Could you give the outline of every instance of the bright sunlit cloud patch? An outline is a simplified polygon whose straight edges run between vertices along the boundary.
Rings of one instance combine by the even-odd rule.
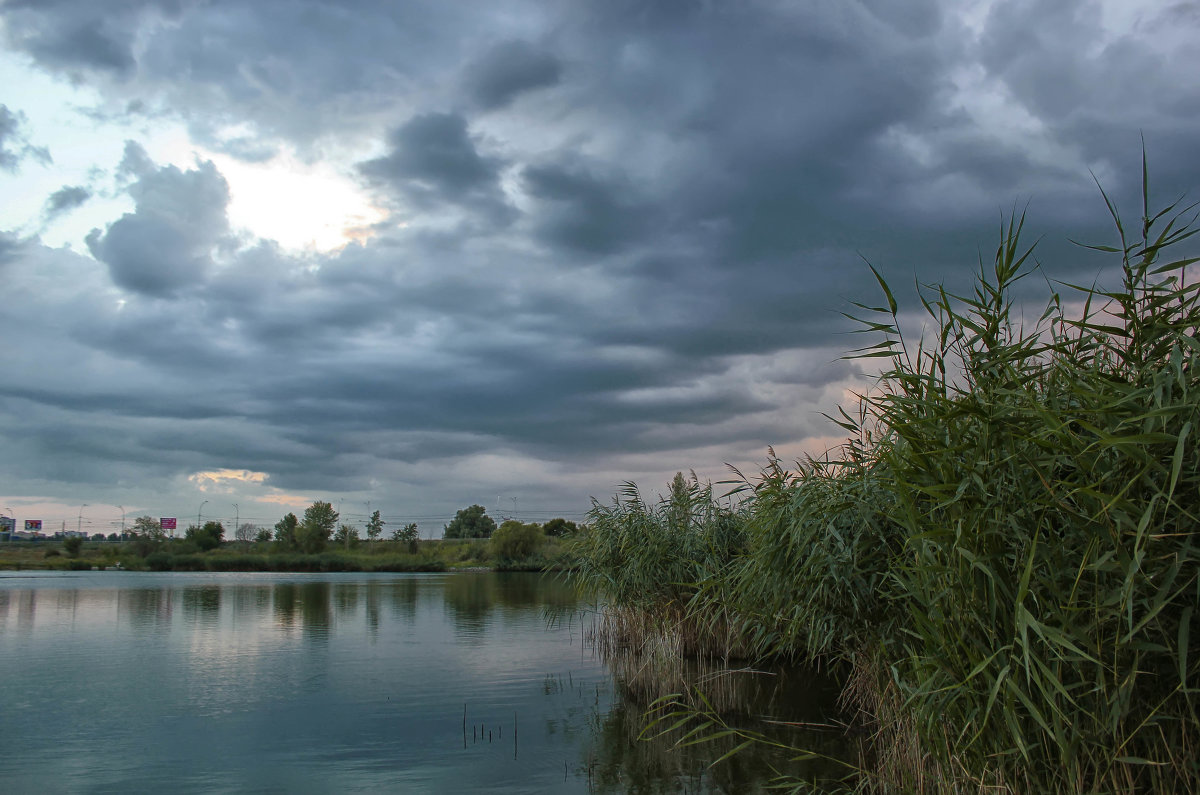
[[[290,507],[304,506],[312,502],[310,498],[303,495],[290,494],[284,493],[275,493],[257,498],[259,502],[285,506]]]
[[[188,476],[188,480],[194,484],[201,491],[205,492],[217,490],[221,491],[230,489],[233,485],[244,484],[264,484],[267,478],[266,473],[247,470],[219,469],[220,470],[203,471],[194,473]]]
[[[355,183],[328,164],[304,164],[289,155],[281,154],[267,162],[247,163],[219,154],[206,155],[214,162],[229,184],[231,196],[228,213],[231,224],[264,239],[272,239],[287,249],[326,251],[335,250],[362,236],[362,231],[384,218],[385,213],[373,205]]]

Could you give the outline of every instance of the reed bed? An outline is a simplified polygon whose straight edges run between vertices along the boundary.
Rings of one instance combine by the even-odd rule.
[[[1138,225],[1130,230],[1109,202],[1118,242],[1096,248],[1120,260],[1121,285],[1111,288],[1054,284],[1041,319],[1026,326],[1014,317],[1014,285],[1037,270],[1021,239],[1023,216],[1005,224],[993,263],[981,264],[973,291],[957,297],[938,284],[918,291],[933,332],[912,343],[901,332],[897,298],[877,272],[883,303],[858,306],[858,317],[874,341],[849,355],[883,363],[878,385],[836,418],[851,438],[827,458],[787,468],[772,455],[756,478],[737,477],[743,506],[724,515],[721,536],[737,543],[711,543],[717,501],[699,483],[647,507],[629,484],[612,508],[595,507],[577,574],[619,606],[664,617],[679,615],[753,656],[798,656],[829,665],[847,681],[843,702],[866,731],[859,772],[845,786],[866,791],[939,792],[1200,792],[1200,443],[1200,296],[1187,271],[1198,259],[1171,253],[1194,243],[1192,207],[1151,212],[1146,188]],[[683,525],[669,518],[686,503],[693,519]]]

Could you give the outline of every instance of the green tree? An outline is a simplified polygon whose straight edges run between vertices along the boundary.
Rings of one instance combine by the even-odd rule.
[[[444,527],[444,538],[450,539],[461,538],[489,538],[496,529],[496,523],[492,518],[486,515],[486,509],[482,506],[476,504],[458,511],[452,521]]]
[[[578,527],[575,523],[560,517],[547,521],[542,527],[543,534],[550,537],[557,537],[569,535],[578,531]]]
[[[333,533],[339,518],[339,513],[333,509],[331,503],[322,501],[316,501],[304,512],[303,524],[315,526],[324,532],[326,539]]]
[[[304,552],[312,554],[323,551],[337,523],[339,513],[333,509],[331,503],[322,501],[316,501],[305,511],[303,520],[296,529],[295,533],[298,546]]]
[[[418,549],[418,542],[419,538],[418,525],[415,523],[408,523],[396,529],[392,535],[392,540],[407,543],[408,547],[410,553],[416,553]]]
[[[324,551],[329,537],[317,526],[302,523],[296,528],[295,535],[296,547],[301,551],[308,554],[315,554]]]
[[[275,540],[285,547],[294,548],[297,546],[297,542],[296,531],[299,524],[299,521],[294,513],[289,512],[278,522],[274,525],[275,535]]]
[[[219,547],[223,539],[224,531],[223,525],[216,521],[208,521],[203,526],[198,528],[194,525],[188,527],[185,536],[185,540],[191,541],[197,545],[201,551],[207,551]]]
[[[159,521],[149,516],[142,516],[135,519],[132,526],[128,532],[129,537],[128,548],[131,553],[143,559],[156,550],[161,544],[165,542],[167,537]]]
[[[271,531],[270,531],[265,528],[259,528],[254,539],[255,543],[265,543],[271,541],[272,537]]]
[[[490,545],[493,556],[499,559],[514,560],[527,558],[534,554],[541,545],[545,537],[541,528],[536,524],[527,524],[514,520],[507,520],[501,524],[491,537]]]
[[[356,547],[360,540],[358,529],[350,525],[343,523],[339,528],[333,538],[334,542],[343,545],[347,548]]]
[[[165,540],[166,534],[158,520],[147,515],[138,517],[134,520],[133,525],[128,532],[130,536],[139,536],[154,541],[158,541]]]
[[[80,553],[84,538],[77,536],[73,536],[65,539],[62,544],[63,547],[69,557],[76,557]]]
[[[367,536],[372,541],[376,540],[382,532],[383,527],[386,523],[381,518],[379,510],[375,510],[367,524]]]

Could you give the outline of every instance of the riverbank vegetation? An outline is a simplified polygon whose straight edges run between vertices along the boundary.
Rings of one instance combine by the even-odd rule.
[[[637,646],[670,642],[678,653],[801,659],[821,665],[844,681],[842,703],[863,740],[860,756],[846,760],[844,788],[862,791],[947,792],[1179,792],[1200,790],[1200,303],[1190,257],[1171,253],[1194,235],[1192,208],[1152,212],[1145,200],[1137,226],[1129,230],[1110,203],[1119,243],[1097,248],[1119,260],[1121,284],[1111,287],[1052,285],[1041,319],[1025,324],[1014,304],[1014,285],[1038,271],[1020,240],[1023,218],[1008,222],[994,258],[963,297],[935,284],[918,294],[930,331],[915,342],[904,335],[898,301],[879,273],[880,306],[858,305],[859,319],[873,341],[849,356],[883,364],[877,385],[835,418],[850,438],[823,458],[788,466],[772,454],[757,476],[736,475],[732,494],[742,502],[722,504],[709,487],[678,475],[667,496],[648,501],[629,483],[609,505],[594,503],[587,530],[574,543],[576,580],[610,604],[609,642]],[[737,730],[681,698],[668,713],[709,721],[690,740]]]
[[[383,524],[377,511],[368,523],[366,540],[360,538],[357,528],[344,524],[334,533],[339,516],[328,502],[317,502],[306,511],[302,520],[290,512],[275,525],[274,532],[243,533],[245,540],[223,541],[224,528],[216,521],[188,528],[182,539],[171,538],[151,516],[137,518],[126,542],[88,541],[75,537],[62,541],[14,542],[0,545],[0,569],[51,569],[84,570],[115,568],[130,570],[175,571],[417,572],[489,569],[509,571],[557,570],[570,566],[563,535],[577,529],[574,523],[555,518],[544,525],[506,520],[488,537],[419,539],[417,524],[398,525],[388,540],[377,540]]]

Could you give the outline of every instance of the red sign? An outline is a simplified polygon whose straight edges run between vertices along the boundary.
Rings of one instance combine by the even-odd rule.
[[[173,530],[177,529],[177,520],[173,517],[165,517],[160,519],[160,525],[163,530]]]
[[[40,531],[42,528],[42,520],[29,520],[27,519],[24,526],[26,531],[34,531],[32,530]]]

